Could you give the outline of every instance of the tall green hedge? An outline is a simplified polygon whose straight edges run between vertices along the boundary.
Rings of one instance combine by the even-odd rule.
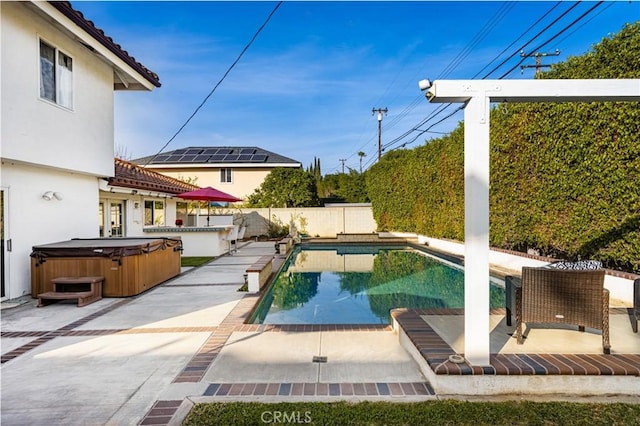
[[[499,105],[491,111],[491,134],[490,241],[493,246],[518,250],[537,249],[543,254],[570,259],[581,257],[602,260],[610,267],[640,272],[640,106],[636,103],[534,103]],[[367,172],[367,184],[379,229],[418,232],[438,238],[463,239],[464,210],[463,183],[463,123],[451,134],[412,150],[391,152]],[[573,79],[578,78],[640,78],[640,22],[626,27],[613,37],[604,39],[585,55],[570,58],[539,78]]]
[[[463,128],[459,127],[448,136],[433,140],[427,145],[410,150],[399,150],[388,153],[366,173],[367,190],[372,201],[373,211],[379,230],[389,230],[413,232],[453,239],[462,239],[464,234],[464,185],[463,156]]]

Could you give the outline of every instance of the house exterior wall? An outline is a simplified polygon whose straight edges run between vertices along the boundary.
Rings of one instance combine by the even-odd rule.
[[[149,167],[149,169],[173,178],[184,180],[189,179],[190,182],[201,187],[205,187],[209,186],[227,193],[236,197],[244,199],[253,193],[262,183],[273,168],[269,167],[263,167],[259,168],[251,167],[241,167],[230,165],[232,172],[232,183],[221,182],[220,177],[220,171],[222,167],[200,168],[157,168]]]
[[[30,255],[33,246],[76,238],[92,238],[97,236],[96,208],[98,201],[98,186],[97,179],[91,176],[1,161],[1,186],[5,189],[7,206],[5,219],[7,231],[6,238],[11,240],[12,250],[6,253],[5,267],[9,269],[10,278],[6,284],[7,298],[12,299],[30,293]],[[62,195],[62,200],[53,199],[48,202],[41,197],[47,191],[55,191]]]
[[[136,194],[132,194],[130,190],[118,188],[112,191],[106,190],[101,190],[99,196],[99,202],[103,205],[105,210],[103,223],[99,224],[98,216],[96,216],[96,224],[103,226],[105,231],[103,236],[108,237],[109,215],[109,205],[112,203],[122,203],[124,210],[124,237],[138,237],[149,236],[144,233],[144,201],[163,201],[165,207],[164,214],[160,224],[155,226],[175,226],[176,214],[176,204],[178,200],[170,197],[158,196],[157,193],[145,191],[136,191]],[[94,213],[98,215],[98,210]]]
[[[47,16],[53,9],[50,5],[27,2],[0,2],[0,93],[2,98],[0,108],[0,156],[2,163],[0,170],[0,186],[3,191],[5,204],[3,219],[5,240],[10,240],[11,250],[5,246],[4,255],[5,298],[12,299],[30,293],[30,254],[33,246],[75,238],[96,238],[99,234],[98,218],[99,180],[114,174],[114,112],[114,65],[100,58],[64,28],[79,30],[72,23],[58,13]],[[72,58],[72,108],[66,108],[40,97],[40,39]],[[48,191],[58,192],[64,198],[46,201],[41,196]]]
[[[0,2],[2,83],[1,135],[2,143],[0,154],[4,159],[69,170],[99,176],[112,176],[114,167],[113,124],[113,68],[105,62],[100,60],[84,46],[73,40],[60,30],[53,26],[25,2]],[[40,98],[39,79],[39,39],[45,41],[73,59],[73,106],[70,110]]]

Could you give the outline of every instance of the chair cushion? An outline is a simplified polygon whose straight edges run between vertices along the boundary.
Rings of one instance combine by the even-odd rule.
[[[559,261],[551,263],[545,266],[548,268],[554,269],[573,270],[591,270],[602,269],[602,262],[595,260],[581,260],[573,262],[567,261]]]

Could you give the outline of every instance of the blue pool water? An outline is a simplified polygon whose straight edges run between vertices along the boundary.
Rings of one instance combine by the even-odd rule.
[[[394,308],[462,308],[464,304],[464,273],[460,266],[435,257],[425,252],[411,248],[398,246],[368,246],[352,245],[326,246],[305,245],[296,247],[283,266],[260,302],[252,319],[252,323],[278,324],[390,324],[390,310]],[[500,280],[491,277],[490,299],[492,307],[504,307],[504,287]]]

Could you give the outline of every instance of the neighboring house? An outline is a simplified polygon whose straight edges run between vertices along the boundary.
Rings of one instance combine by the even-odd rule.
[[[98,238],[97,214],[100,180],[114,176],[114,90],[150,91],[160,86],[158,76],[143,66],[67,2],[34,2],[0,2],[1,121],[0,228],[2,239],[2,299],[14,298],[30,293],[30,254],[33,246],[75,238]]]
[[[175,199],[175,195],[195,190],[200,187],[143,168],[130,162],[115,158],[115,176],[100,181],[99,210],[99,237],[123,237],[144,236],[144,227],[174,226],[178,211],[185,210],[180,218],[186,217],[186,201],[179,199]]]
[[[137,164],[175,178],[188,180],[202,187],[210,186],[240,198],[245,198],[251,194],[261,185],[265,178],[274,168],[281,167],[302,168],[302,163],[258,147],[189,147],[138,159],[132,161]]]

